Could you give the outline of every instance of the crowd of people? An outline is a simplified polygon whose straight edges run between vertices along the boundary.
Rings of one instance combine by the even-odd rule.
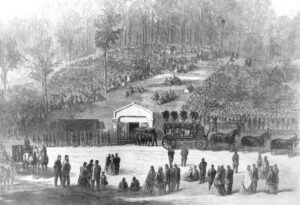
[[[116,155],[112,154],[108,154],[107,158],[106,156],[105,169],[106,173],[110,175],[117,175],[119,174],[120,166],[121,159],[120,158],[118,155],[118,153],[114,154]]]
[[[169,164],[171,165],[165,164],[165,169],[162,168],[164,167],[159,166],[157,172],[155,170],[154,166],[151,166],[146,178],[143,188],[143,192],[146,194],[155,195],[163,195],[169,193],[171,193],[179,189],[181,177],[180,168],[176,165],[178,164]]]
[[[262,160],[262,157],[260,153],[258,156],[257,163],[252,165],[252,170],[250,165],[248,165],[244,174],[242,185],[241,194],[246,195],[248,195],[256,192],[257,188],[258,180],[266,180],[265,192],[269,194],[277,194],[278,192],[279,176],[279,170],[276,164],[273,165],[275,166],[270,166],[269,162],[266,155]]]

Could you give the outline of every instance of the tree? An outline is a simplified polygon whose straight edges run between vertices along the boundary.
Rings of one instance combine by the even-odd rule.
[[[167,122],[170,116],[170,114],[168,110],[164,110],[166,111],[162,112],[162,115],[165,121]]]
[[[110,2],[105,2],[105,5],[103,10],[103,14],[99,16],[97,20],[95,25],[96,29],[95,38],[96,47],[101,49],[103,50],[104,62],[104,71],[105,69],[104,75],[105,87],[104,85],[105,91],[106,94],[107,92],[107,62],[106,64],[107,58],[107,54],[108,50],[112,47],[110,46],[116,43],[116,42],[119,38],[119,34],[121,33],[122,29],[118,27],[120,22],[121,22],[121,16],[116,10],[113,4],[109,3]]]
[[[7,95],[7,76],[9,71],[17,68],[21,58],[21,56],[17,48],[17,42],[12,38],[5,35],[2,40],[1,38],[0,41],[0,60],[1,76],[1,80],[3,84],[4,90],[4,99],[6,99]]]
[[[186,111],[185,110],[181,110],[183,111],[180,111],[180,115],[183,122],[185,122],[188,116]]]
[[[176,111],[172,111],[170,114],[172,118],[172,121],[175,122],[177,121],[178,117],[178,112]]]
[[[35,41],[33,46],[29,49],[31,66],[32,72],[31,70],[30,76],[32,79],[37,81],[41,83],[43,90],[44,99],[45,107],[46,112],[48,112],[48,79],[47,79],[49,75],[53,70],[53,66],[55,65],[54,60],[54,53],[52,49],[52,38],[47,36],[43,36]]]
[[[79,44],[76,41],[80,33],[82,32],[83,28],[81,25],[81,19],[78,12],[72,11],[74,10],[70,10],[64,15],[63,15],[59,23],[58,22],[58,27],[56,33],[57,38],[60,45],[63,50],[64,53],[68,54],[68,58],[70,62],[71,61],[73,57],[77,57],[78,56],[73,56],[75,50],[80,50],[80,47],[75,44]]]

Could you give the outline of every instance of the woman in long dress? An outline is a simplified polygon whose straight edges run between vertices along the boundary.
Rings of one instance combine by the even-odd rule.
[[[221,196],[225,194],[223,191],[221,185],[222,187],[222,175],[221,170],[219,167],[218,169],[214,179],[213,184],[211,187],[210,191],[208,191],[212,194],[219,196]]]
[[[276,175],[273,169],[273,166],[270,166],[270,170],[266,180],[266,187],[265,189],[266,193],[271,194],[277,194],[276,183]]]
[[[108,169],[107,174],[111,175],[115,175],[115,168],[113,160],[114,160],[114,155],[111,155],[110,159],[110,163]]]
[[[153,193],[155,195],[163,195],[164,193],[164,185],[165,187],[164,183],[165,179],[163,171],[163,169],[164,168],[160,167],[159,166],[158,171],[156,175],[154,184]]]
[[[145,181],[143,188],[144,193],[147,194],[152,194],[153,192],[153,188],[155,180],[156,174],[153,166],[151,166]]]
[[[176,171],[174,167],[173,168],[171,164],[170,173],[170,192],[171,192],[175,191],[176,185]]]
[[[242,182],[241,194],[244,195],[248,195],[253,193],[252,188],[252,173],[250,167],[250,165],[248,165],[246,170],[244,174],[244,176]]]

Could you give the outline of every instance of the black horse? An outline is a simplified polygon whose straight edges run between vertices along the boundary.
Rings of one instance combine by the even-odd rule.
[[[275,154],[277,149],[284,149],[289,150],[289,155],[293,153],[293,149],[298,145],[299,141],[299,139],[295,133],[295,136],[291,138],[287,139],[273,139],[270,144],[271,152],[271,154]]]
[[[228,144],[229,148],[229,151],[232,145],[235,145],[235,137],[240,135],[241,130],[241,126],[238,125],[237,128],[228,133],[218,133],[212,134],[210,138],[210,142],[213,148],[215,148],[215,144],[220,143],[224,143]]]
[[[271,133],[269,127],[267,131],[268,132],[266,132],[259,136],[246,136],[242,137],[241,142],[242,149],[244,152],[244,148],[247,147],[265,147],[266,145],[267,140],[271,140]]]

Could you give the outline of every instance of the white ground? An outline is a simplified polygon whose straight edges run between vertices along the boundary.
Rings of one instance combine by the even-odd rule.
[[[258,193],[248,196],[243,196],[239,193],[241,181],[245,167],[256,162],[257,157],[257,153],[254,152],[250,153],[240,153],[240,172],[234,176],[233,195],[221,197],[208,194],[208,187],[207,183],[200,185],[195,182],[192,183],[181,181],[181,191],[168,195],[159,197],[140,197],[128,198],[124,197],[124,199],[130,202],[147,200],[156,201],[172,202],[174,204],[265,204],[299,204],[299,193],[296,189],[299,181],[299,156],[290,158],[286,155],[279,155],[273,156],[267,153],[271,165],[277,164],[280,171],[279,178],[280,182],[279,186],[280,192],[276,196],[266,194],[262,192],[265,185],[265,180],[259,181]],[[55,159],[58,154],[64,155],[69,154],[72,168],[71,173],[71,183],[76,185],[79,172],[79,168],[84,161],[89,162],[90,159],[99,160],[102,167],[104,167],[105,157],[110,153],[118,153],[121,157],[121,166],[120,175],[116,176],[108,176],[109,184],[116,188],[122,177],[126,177],[129,184],[134,175],[139,179],[142,185],[150,166],[154,165],[156,169],[168,162],[167,151],[161,147],[147,147],[131,145],[125,146],[95,147],[73,148],[48,148],[49,158],[50,156],[49,166],[52,167]],[[183,174],[187,172],[189,165],[198,165],[203,156],[208,163],[208,168],[212,163],[216,166],[221,164],[225,165],[231,165],[231,161],[232,153],[227,151],[217,151],[219,152],[191,150],[188,159],[188,166],[181,168]],[[46,180],[40,179],[33,180],[44,185],[53,184],[53,177]],[[174,163],[180,164],[180,150],[176,150]],[[24,176],[20,179],[32,181],[32,176]]]

